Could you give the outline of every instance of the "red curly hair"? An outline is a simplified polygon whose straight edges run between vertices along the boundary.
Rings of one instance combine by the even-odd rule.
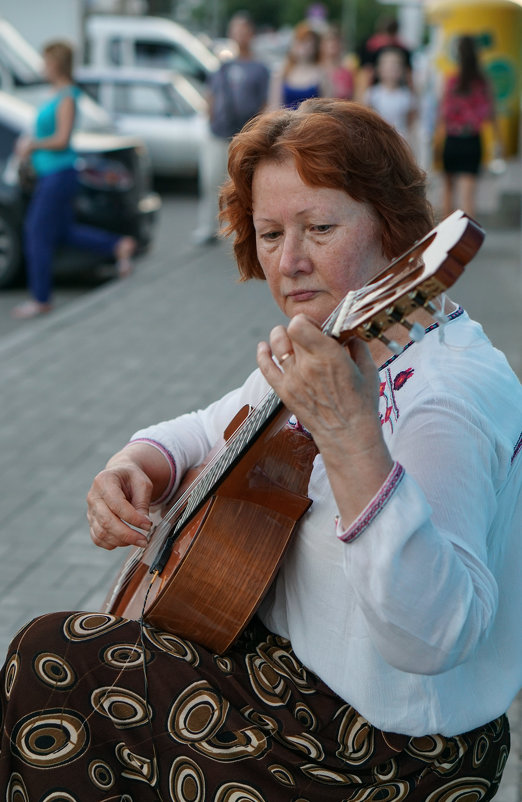
[[[265,277],[257,257],[255,230],[252,218],[252,182],[255,171],[260,161],[282,162],[289,158],[294,159],[301,179],[308,185],[343,190],[357,201],[369,204],[373,209],[380,224],[383,253],[390,261],[401,254],[433,227],[433,214],[425,192],[425,174],[418,166],[409,147],[399,133],[376,113],[360,104],[342,100],[314,98],[302,103],[297,110],[280,110],[259,115],[247,123],[230,144],[228,165],[229,178],[222,187],[220,198],[220,218],[225,236],[233,236],[234,252],[242,280]]]

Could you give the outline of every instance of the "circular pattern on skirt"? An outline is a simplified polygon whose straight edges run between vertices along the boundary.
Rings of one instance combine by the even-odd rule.
[[[222,656],[217,654],[213,656],[214,662],[221,672],[225,674],[232,674],[235,668],[233,660],[229,657],[225,655]]]
[[[294,715],[299,722],[307,729],[313,731],[317,728],[317,718],[311,709],[305,704],[301,702],[298,702],[295,707]]]
[[[27,765],[38,768],[53,768],[67,764],[76,759],[86,751],[89,745],[90,736],[87,724],[75,711],[60,709],[52,709],[47,711],[28,714],[17,723],[13,730],[11,739],[13,752]]]
[[[157,772],[155,760],[131,751],[125,742],[119,742],[115,748],[115,753],[118,760],[124,768],[121,775],[128,778],[147,782],[151,787],[155,785],[157,781]]]
[[[222,726],[227,714],[229,703],[220,696],[204,679],[189,686],[174,702],[169,712],[167,722],[167,728],[172,737],[184,743],[193,743],[212,738]]]
[[[264,704],[275,707],[282,707],[287,703],[290,697],[290,689],[286,677],[280,675],[269,662],[258,654],[250,653],[246,655],[246,664],[252,689]]]
[[[79,802],[78,798],[67,792],[62,790],[56,790],[51,792],[40,800],[40,802]]]
[[[410,790],[408,782],[399,781],[382,785],[369,790],[363,790],[350,798],[350,802],[400,802],[407,799]]]
[[[123,669],[142,668],[144,662],[143,658],[144,650],[139,644],[131,643],[117,643],[109,646],[102,651],[100,655],[100,661],[118,670]],[[147,663],[151,662],[152,656],[150,651],[146,650],[145,654]]]
[[[104,761],[98,759],[91,761],[88,767],[88,774],[91,781],[95,786],[101,790],[105,790],[109,789],[114,785],[115,777],[111,767]]]
[[[102,715],[110,719],[116,727],[123,729],[140,726],[152,717],[152,710],[140,695],[123,687],[113,686],[104,686],[94,690],[91,695],[91,703],[94,709]]]
[[[484,797],[490,786],[490,782],[485,779],[470,777],[469,778],[463,777],[447,783],[443,788],[439,788],[426,798],[426,802],[480,802]]]
[[[59,655],[47,652],[43,652],[36,655],[33,660],[33,668],[37,677],[47,685],[56,688],[63,690],[74,686],[77,679],[76,674],[74,670],[67,660]]]
[[[206,797],[205,792],[205,780],[204,775],[198,764],[189,758],[181,756],[175,759],[172,764],[169,774],[169,789],[171,798],[180,802],[205,802]]]
[[[166,652],[189,663],[195,667],[199,665],[199,656],[193,645],[188,641],[173,634],[145,626],[144,630],[146,637],[161,651]]]
[[[29,796],[26,789],[22,776],[16,772],[11,774],[6,791],[6,802],[30,802]]]
[[[17,653],[14,653],[6,664],[4,682],[4,688],[6,699],[9,701],[13,686],[14,686],[20,665],[20,659]]]
[[[108,614],[98,613],[77,613],[68,617],[65,621],[63,627],[63,631],[67,639],[77,641],[95,638],[112,630],[126,624],[128,620]]]
[[[268,767],[269,771],[276,780],[278,782],[282,785],[286,787],[295,787],[295,780],[291,772],[287,768],[282,765],[277,764],[273,764]]]
[[[368,721],[364,718],[352,707],[347,705],[342,716],[338,732],[338,738],[339,748],[336,753],[348,766],[357,766],[365,762],[374,750],[374,735],[375,731]]]
[[[230,782],[221,786],[218,790],[215,796],[215,802],[266,802],[266,798],[262,795],[253,787],[240,783]]]
[[[488,751],[489,747],[489,740],[483,733],[476,741],[473,749],[472,764],[474,768],[478,768],[483,761]]]

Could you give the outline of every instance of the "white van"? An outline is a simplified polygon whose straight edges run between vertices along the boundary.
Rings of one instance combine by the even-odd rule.
[[[86,63],[101,67],[145,67],[168,69],[182,74],[201,88],[206,82],[209,75],[219,67],[219,60],[198,38],[180,25],[166,18],[143,16],[89,15],[85,21]]]

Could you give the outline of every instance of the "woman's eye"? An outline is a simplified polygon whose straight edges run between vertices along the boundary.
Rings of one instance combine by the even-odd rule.
[[[272,231],[261,234],[261,239],[268,241],[274,241],[280,235],[280,231]]]
[[[331,224],[322,224],[320,225],[314,225],[311,227],[313,232],[321,233],[325,233],[331,230],[334,226]]]

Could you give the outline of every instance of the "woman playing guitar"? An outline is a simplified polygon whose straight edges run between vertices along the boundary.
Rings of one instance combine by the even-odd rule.
[[[267,392],[280,399],[277,450],[268,436],[262,454],[251,460],[252,413],[235,428],[244,438],[232,461],[213,464],[206,498],[182,495],[178,514],[166,517],[166,537],[145,562],[152,569],[143,609],[163,584],[171,554],[200,548],[189,524],[194,514],[198,530],[225,530],[232,546],[242,543],[250,512],[257,528],[250,546],[239,545],[232,562],[239,574],[287,520],[292,537],[277,574],[253,617],[232,644],[221,650],[173,625],[160,628],[148,614],[76,613],[46,615],[24,629],[11,644],[2,685],[4,722],[0,783],[10,800],[206,800],[216,802],[313,802],[380,799],[440,802],[458,798],[490,800],[496,793],[510,746],[506,711],[520,685],[519,603],[522,388],[503,357],[461,308],[441,298],[446,324],[434,323],[428,299],[454,280],[424,274],[449,226],[428,234],[433,224],[423,176],[402,138],[373,112],[350,102],[317,100],[255,118],[231,141],[228,180],[221,193],[221,215],[243,279],[263,278],[289,323],[276,327],[258,348],[258,367],[241,386],[207,408],[140,430],[95,479],[87,499],[93,542],[107,549],[132,544],[143,558],[152,548],[150,507],[170,505],[186,472],[204,463],[238,411],[263,406]],[[438,261],[451,273],[469,259],[482,237],[476,224],[458,215],[449,225],[463,232]],[[205,561],[191,593],[205,604],[214,557]],[[288,478],[283,453],[289,440],[298,479]],[[173,596],[168,607],[182,620],[190,601]],[[266,415],[257,428],[267,432],[275,418]],[[226,619],[233,593],[217,617]]]

